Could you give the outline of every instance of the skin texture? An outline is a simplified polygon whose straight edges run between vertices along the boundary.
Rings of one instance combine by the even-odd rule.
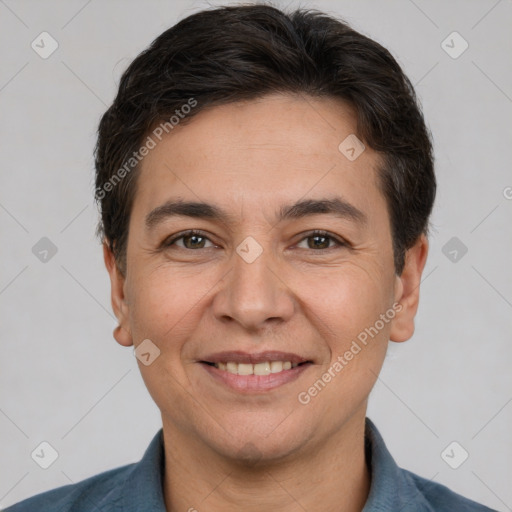
[[[104,255],[112,286],[112,306],[120,324],[113,336],[123,346],[137,345],[149,338],[162,352],[148,367],[138,362],[143,379],[162,414],[166,460],[164,491],[167,510],[238,511],[361,510],[368,496],[370,476],[364,457],[364,422],[368,398],[384,360],[389,339],[399,343],[412,337],[419,296],[419,286],[429,246],[423,234],[407,254],[403,275],[395,275],[389,218],[386,203],[377,183],[378,154],[368,147],[355,161],[349,161],[337,148],[348,135],[357,132],[353,109],[338,100],[275,94],[253,101],[205,109],[186,124],[178,125],[144,158],[129,226],[126,278],[117,271],[112,253],[104,243]],[[270,391],[250,394],[237,392],[214,380],[199,361],[210,353],[228,350],[293,352],[314,362],[295,380]],[[360,225],[350,219],[323,213],[277,223],[279,207],[304,199],[330,199],[336,194],[366,214],[368,223]],[[145,216],[170,198],[213,203],[230,213],[229,223],[185,217],[169,217],[150,232],[145,229]],[[402,308],[307,405],[297,399],[343,355],[362,331],[371,326],[397,302]],[[246,263],[235,250],[248,235],[254,238],[264,251],[253,263]],[[207,240],[180,239],[167,248],[158,248],[170,235],[194,228],[206,232]],[[306,238],[313,229],[327,230],[334,238],[328,241]],[[348,244],[337,246],[336,236]]]

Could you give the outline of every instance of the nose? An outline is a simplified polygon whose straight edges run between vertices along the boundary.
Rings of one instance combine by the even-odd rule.
[[[278,265],[270,250],[265,250],[252,262],[247,261],[237,253],[233,254],[232,270],[225,275],[212,303],[213,312],[216,318],[224,322],[228,321],[235,322],[247,330],[256,331],[264,330],[272,323],[280,323],[289,320],[294,312],[295,304],[292,291],[280,275]]]

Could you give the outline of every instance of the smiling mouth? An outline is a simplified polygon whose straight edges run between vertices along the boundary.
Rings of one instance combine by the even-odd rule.
[[[216,368],[224,372],[236,375],[248,376],[249,375],[259,375],[263,376],[280,373],[287,370],[311,363],[311,361],[304,361],[299,363],[288,361],[267,361],[254,364],[248,363],[239,363],[231,361],[214,363],[206,361],[202,361],[200,362]]]

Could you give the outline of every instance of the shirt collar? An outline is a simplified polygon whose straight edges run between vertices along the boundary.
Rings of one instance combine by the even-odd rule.
[[[143,457],[139,463],[135,464],[124,485],[122,491],[121,501],[122,505],[119,510],[130,512],[137,512],[143,510],[150,510],[153,512],[166,512],[163,491],[163,484],[165,465],[165,456],[163,438],[163,429],[161,428],[153,438],[150,444],[146,450]]]
[[[409,510],[415,510],[415,512],[434,512],[432,508],[428,503],[412,478],[410,473],[404,470],[397,465],[387,448],[382,437],[374,423],[369,418],[365,420],[365,450],[366,458],[371,474],[370,492],[362,512],[397,512]]]
[[[400,469],[387,449],[382,437],[371,419],[365,418],[365,456],[370,469],[371,479],[369,495],[362,512],[397,512],[401,510],[409,510],[413,507],[416,512],[429,512],[433,510],[415,484],[409,473]],[[163,494],[163,483],[165,464],[163,437],[163,429],[160,429],[152,440],[140,462],[134,465],[121,491],[120,501],[122,505],[119,509],[128,512],[136,512],[140,510],[150,510],[154,512],[166,512]]]

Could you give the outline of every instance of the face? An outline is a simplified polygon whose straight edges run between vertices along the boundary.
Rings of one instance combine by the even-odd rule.
[[[140,346],[148,364],[137,361],[149,392],[160,409],[165,429],[180,433],[196,445],[230,458],[252,457],[278,459],[316,448],[355,417],[364,418],[367,398],[381,368],[389,339],[403,341],[412,335],[419,281],[428,249],[423,236],[408,254],[403,275],[395,275],[390,225],[386,202],[377,182],[378,155],[368,147],[353,161],[338,148],[341,142],[356,131],[354,111],[337,100],[271,95],[258,100],[217,107],[198,113],[189,123],[176,126],[143,160],[129,226],[126,277],[116,271],[112,255],[105,247],[105,258],[112,280],[112,303],[121,326],[115,337],[120,344]]]

